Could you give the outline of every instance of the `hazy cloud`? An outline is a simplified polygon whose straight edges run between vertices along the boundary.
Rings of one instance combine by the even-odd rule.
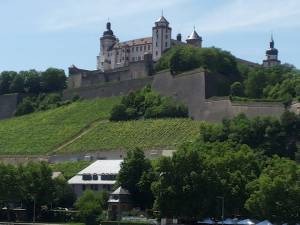
[[[176,4],[184,2],[184,0],[150,0],[141,0],[137,1],[133,0],[110,0],[109,2],[100,0],[88,0],[88,4],[86,0],[79,0],[75,1],[71,0],[65,0],[61,6],[56,10],[49,13],[43,21],[42,19],[41,28],[48,30],[59,30],[79,27],[101,22],[106,21],[109,17],[115,19],[121,17],[126,17],[131,15],[145,13],[148,11],[156,10],[159,12],[163,9],[167,9],[168,7],[178,5]]]
[[[300,14],[300,0],[229,0],[224,4],[205,14],[197,20],[197,25],[201,28],[201,32],[219,32],[230,31],[238,29],[263,29],[267,28],[271,29],[276,28],[296,26],[300,24],[299,20]]]

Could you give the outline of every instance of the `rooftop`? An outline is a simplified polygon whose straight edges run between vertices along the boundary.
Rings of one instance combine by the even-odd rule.
[[[77,173],[80,174],[93,174],[95,173],[99,175],[104,174],[118,174],[119,170],[120,170],[120,166],[123,160],[98,160],[96,161],[84,169]]]
[[[119,48],[127,46],[129,47],[138,45],[151,44],[152,42],[152,37],[143,37],[145,38],[141,38],[127,41],[123,42],[116,43],[114,46],[114,48]]]

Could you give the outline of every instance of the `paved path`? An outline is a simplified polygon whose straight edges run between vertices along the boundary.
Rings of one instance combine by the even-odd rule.
[[[99,124],[102,124],[110,122],[108,120],[104,120],[98,119],[100,120],[96,120],[89,124],[80,131],[70,139],[62,144],[58,147],[56,148],[52,151],[47,154],[49,155],[54,155],[61,150],[67,146],[71,144],[89,132]]]

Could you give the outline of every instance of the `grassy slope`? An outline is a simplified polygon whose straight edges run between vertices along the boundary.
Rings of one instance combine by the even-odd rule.
[[[139,147],[143,149],[151,149],[174,148],[184,142],[194,139],[199,133],[199,129],[201,122],[187,119],[161,119],[157,120],[132,121],[122,122],[109,122],[105,123],[101,122],[86,135],[85,135],[71,144],[62,149],[61,152],[77,152],[101,150],[122,149],[127,149],[135,147]]]
[[[119,96],[112,98],[108,98],[85,101],[81,101],[49,111],[35,113],[20,117],[2,121],[0,121],[0,155],[9,154],[43,154],[48,153],[56,147],[78,133],[82,129],[90,123],[98,119],[107,119],[112,106],[120,100]]]
[[[64,162],[52,164],[50,164],[50,168],[51,167],[53,171],[57,171],[62,172],[64,176],[66,179],[70,179],[72,177],[80,171],[92,163],[89,161],[79,161],[77,162]]]

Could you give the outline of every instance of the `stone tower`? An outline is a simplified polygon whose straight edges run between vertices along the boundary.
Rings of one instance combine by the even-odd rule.
[[[194,29],[192,33],[190,33],[192,34],[188,36],[187,41],[186,39],[187,44],[197,47],[200,47],[201,49],[202,45],[202,37],[199,36],[195,29],[195,26]]]
[[[170,26],[169,28],[169,23],[163,15],[155,22],[155,25],[152,29],[152,52],[153,60],[156,61],[160,58],[164,51],[170,48],[171,46],[171,32],[172,30]]]
[[[279,65],[281,63],[278,59],[278,50],[274,47],[275,45],[274,38],[273,40],[273,36],[272,34],[270,43],[270,47],[267,51],[266,49],[266,58],[267,59],[263,60],[263,66],[266,67],[271,67],[277,65]]]
[[[103,32],[103,36],[100,39],[100,53],[98,57],[97,58],[97,69],[104,70],[102,71],[111,69],[111,60],[112,56],[110,52],[110,51],[117,41],[117,39],[111,29],[111,23],[109,22],[107,22],[106,27],[107,30]]]

